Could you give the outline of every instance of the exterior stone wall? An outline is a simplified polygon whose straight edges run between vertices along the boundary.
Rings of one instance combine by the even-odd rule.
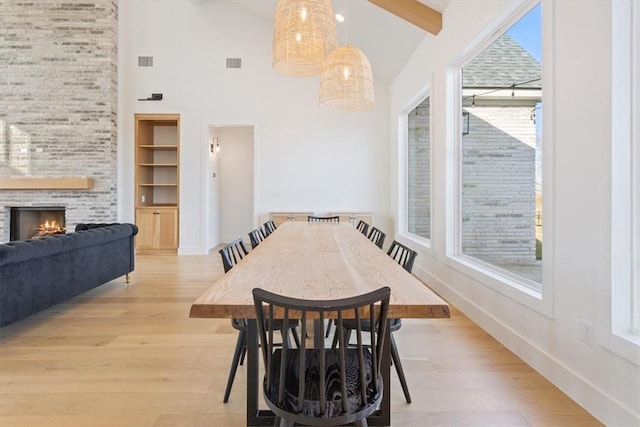
[[[407,115],[408,134],[407,155],[408,170],[407,181],[407,227],[409,232],[425,238],[430,239],[430,228],[431,224],[430,211],[430,111],[429,97]]]
[[[8,0],[0,2],[0,52],[2,66],[0,84],[2,99],[0,106],[0,179],[10,177],[89,177],[94,179],[94,188],[89,190],[0,190],[0,242],[9,239],[9,206],[64,206],[67,210],[66,216],[67,230],[79,222],[112,222],[116,221],[117,143],[117,0],[94,0],[90,2],[73,0],[20,1]]]
[[[462,137],[462,165],[461,174],[462,194],[461,199],[462,213],[462,252],[488,262],[504,264],[535,262],[535,158],[536,136],[535,124],[531,118],[531,110],[536,105],[503,105],[468,106],[463,109],[469,113],[469,134]]]

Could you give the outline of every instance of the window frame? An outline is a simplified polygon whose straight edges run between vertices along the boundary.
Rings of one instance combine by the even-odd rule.
[[[434,227],[433,206],[433,191],[434,187],[433,158],[434,153],[432,140],[433,130],[433,104],[431,87],[427,86],[421,90],[417,96],[409,103],[407,107],[400,112],[398,120],[399,125],[398,164],[398,170],[401,171],[398,192],[399,196],[398,205],[399,216],[398,229],[398,235],[423,247],[427,254],[432,254],[432,244]],[[430,110],[429,119],[429,199],[430,197],[429,210],[430,221],[429,234],[430,238],[426,238],[410,232],[408,229],[408,217],[409,213],[408,200],[408,176],[409,172],[408,155],[409,151],[408,120],[408,115],[428,97]]]
[[[610,281],[604,281],[599,290],[606,299],[597,313],[601,327],[597,332],[599,343],[609,350],[640,366],[640,293],[640,207],[640,117],[640,87],[638,83],[640,76],[640,4],[632,1],[612,2],[612,72],[611,127],[612,131],[611,188],[611,268]]]
[[[532,309],[549,318],[553,318],[554,236],[552,209],[553,205],[553,187],[543,184],[553,182],[553,151],[552,131],[554,127],[553,84],[553,18],[555,11],[553,2],[543,4],[542,0],[529,0],[513,5],[502,17],[492,24],[488,25],[487,29],[467,52],[450,65],[447,82],[448,101],[447,114],[447,147],[448,151],[446,217],[446,263],[482,284]],[[462,68],[539,4],[541,5],[542,26],[541,30],[542,46],[542,77],[544,97],[542,139],[545,148],[542,155],[543,172],[542,181],[544,229],[542,276],[542,284],[462,253],[462,209],[461,161],[462,157]]]

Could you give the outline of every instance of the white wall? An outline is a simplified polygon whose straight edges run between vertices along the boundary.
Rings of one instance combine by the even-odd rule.
[[[312,211],[351,211],[374,212],[376,224],[383,229],[389,229],[388,169],[389,101],[388,84],[376,82],[376,107],[366,112],[350,113],[324,112],[317,107],[319,76],[299,79],[282,76],[272,70],[271,57],[272,21],[248,14],[242,8],[223,1],[165,1],[159,2],[125,1],[119,3],[119,71],[120,105],[118,118],[121,182],[119,200],[122,220],[133,220],[133,186],[125,184],[133,181],[133,114],[145,112],[181,113],[181,141],[180,254],[204,253],[217,242],[205,233],[212,206],[209,155],[209,125],[250,125],[256,128],[255,142],[260,146],[257,162],[256,224],[266,220],[269,211],[305,210]],[[154,68],[139,68],[136,62],[139,55],[154,56]],[[225,69],[226,57],[241,57],[243,69]],[[163,93],[164,99],[158,102],[140,102],[135,99],[148,97],[152,93]]]
[[[397,118],[428,85],[432,88],[433,140],[433,234],[430,249],[407,242],[420,251],[414,271],[457,307],[607,425],[628,426],[640,424],[640,370],[639,365],[604,348],[597,333],[591,346],[579,340],[582,319],[595,323],[597,332],[606,320],[598,317],[598,306],[606,301],[598,292],[600,282],[610,280],[611,142],[611,6],[609,2],[545,2],[543,14],[545,27],[543,65],[548,67],[544,73],[545,169],[553,179],[545,181],[544,301],[537,306],[530,298],[514,298],[487,285],[487,281],[470,274],[447,256],[452,242],[447,243],[447,231],[452,219],[446,208],[453,198],[453,142],[452,120],[454,113],[450,70],[477,42],[495,31],[499,22],[523,3],[508,1],[452,1],[446,10],[443,31],[436,37],[427,37],[391,86],[392,150],[390,164],[392,217],[398,214]]]

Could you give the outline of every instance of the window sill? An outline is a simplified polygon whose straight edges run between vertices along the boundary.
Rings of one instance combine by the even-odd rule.
[[[464,255],[450,256],[446,259],[447,264],[456,270],[475,280],[481,284],[549,318],[553,318],[550,299],[543,296],[549,291],[546,286],[542,292],[542,284],[538,283],[526,278],[507,271],[472,257]]]

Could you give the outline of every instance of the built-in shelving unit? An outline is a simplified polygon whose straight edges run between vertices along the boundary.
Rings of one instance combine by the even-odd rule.
[[[180,115],[175,114],[135,114],[135,172],[136,222],[139,228],[136,247],[141,250],[176,250],[178,243],[179,166]]]

